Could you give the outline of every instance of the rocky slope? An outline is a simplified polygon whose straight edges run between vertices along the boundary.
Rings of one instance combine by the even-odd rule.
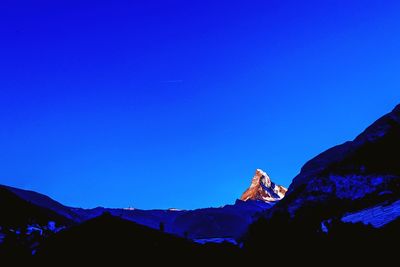
[[[376,228],[379,228],[399,218],[400,218],[400,199],[392,203],[386,203],[382,204],[369,208],[359,211],[347,214],[341,218],[341,222],[352,223],[356,223],[360,222],[366,225],[370,225]]]
[[[243,193],[240,199],[244,201],[251,200],[260,200],[266,202],[275,202],[281,200],[285,196],[287,189],[284,187],[273,183],[267,173],[260,169],[257,169],[253,178],[252,179],[250,187]]]
[[[279,203],[275,210],[287,210],[293,216],[302,208],[306,207],[331,206],[335,208],[337,213],[365,208],[389,200],[398,199],[400,195],[400,159],[399,155],[400,149],[400,104],[389,113],[379,119],[353,140],[329,149],[312,159],[303,166],[299,175],[295,177],[284,200]],[[325,212],[329,211],[325,207]]]

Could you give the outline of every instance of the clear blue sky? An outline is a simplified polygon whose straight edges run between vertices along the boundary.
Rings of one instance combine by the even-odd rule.
[[[153,208],[194,208],[221,205],[234,202],[248,186],[255,169],[261,168],[268,172],[275,182],[287,186],[306,161],[327,148],[353,138],[377,118],[391,110],[400,100],[400,1],[151,1],[3,1],[0,7],[0,183],[42,192],[68,205],[86,207],[94,206]]]

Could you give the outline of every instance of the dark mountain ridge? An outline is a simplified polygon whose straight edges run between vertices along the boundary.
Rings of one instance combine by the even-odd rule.
[[[327,262],[337,264],[381,264],[397,260],[397,247],[393,245],[400,235],[400,110],[400,104],[392,111],[375,122],[353,140],[327,150],[306,163],[291,184],[285,197],[275,204],[268,202],[238,200],[235,204],[217,208],[209,208],[190,211],[146,211],[131,209],[115,209],[97,208],[87,210],[67,207],[45,196],[33,192],[0,186],[0,211],[7,216],[2,217],[0,226],[21,227],[25,224],[45,224],[52,220],[69,226],[65,229],[38,239],[28,237],[29,251],[24,239],[15,231],[0,249],[0,253],[14,251],[17,256],[51,264],[60,259],[72,265],[78,262],[93,263],[137,261],[188,264],[193,262],[205,264],[222,260],[225,264],[242,262],[258,265],[261,259],[273,265],[293,262],[297,264],[320,265]],[[200,245],[192,241],[198,238],[216,237],[214,235],[231,236],[240,239],[242,248],[225,243]],[[265,174],[253,179],[256,190],[246,190],[246,196],[261,196],[268,199],[277,192],[268,196],[258,192],[264,188],[258,183],[269,184]],[[37,255],[31,257],[30,252]]]
[[[349,212],[352,208],[352,204],[356,208],[366,207],[387,200],[394,200],[400,197],[400,159],[399,155],[400,149],[400,104],[392,111],[375,122],[353,140],[327,150],[309,161],[302,167],[301,171],[293,180],[284,199],[271,211],[273,212],[285,210],[294,215],[298,210],[308,206],[326,206],[330,202],[337,206],[346,206]]]

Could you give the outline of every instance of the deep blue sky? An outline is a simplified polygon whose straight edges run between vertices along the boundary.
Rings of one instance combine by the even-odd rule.
[[[68,205],[87,207],[95,206],[153,208],[194,208],[221,205],[234,202],[248,186],[255,169],[261,168],[268,172],[275,182],[287,186],[306,161],[327,148],[353,138],[377,118],[391,110],[400,100],[400,1],[240,1],[139,1],[36,1],[1,0],[0,8],[0,183],[42,192]]]

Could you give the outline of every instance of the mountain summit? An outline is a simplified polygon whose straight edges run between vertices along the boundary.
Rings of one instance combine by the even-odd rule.
[[[252,179],[250,187],[243,193],[240,199],[244,201],[251,200],[260,200],[266,202],[274,202],[280,200],[284,197],[287,190],[285,187],[273,183],[267,173],[260,169],[257,169],[253,178]]]

